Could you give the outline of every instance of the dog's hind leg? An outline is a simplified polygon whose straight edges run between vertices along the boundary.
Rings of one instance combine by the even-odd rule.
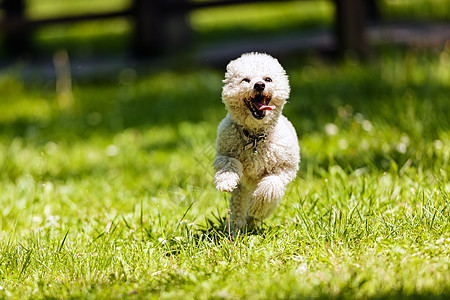
[[[258,226],[259,228],[262,222],[262,219],[257,219],[254,217],[249,215],[248,217],[247,215],[247,227],[249,232],[251,232],[257,230]]]
[[[236,235],[237,231],[241,231],[245,229],[247,222],[247,212],[249,207],[251,196],[251,190],[244,185],[240,183],[237,188],[232,192],[230,200],[230,208],[231,212],[230,219],[227,223],[227,228],[229,223],[232,227],[228,229],[233,237]]]

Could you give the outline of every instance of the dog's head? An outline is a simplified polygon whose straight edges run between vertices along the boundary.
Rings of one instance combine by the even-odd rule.
[[[290,90],[288,78],[285,71],[276,59],[267,54],[255,53],[247,53],[229,63],[227,67],[222,94],[222,99],[234,121],[245,127],[258,128],[270,122],[279,116],[285,103],[289,96]]]

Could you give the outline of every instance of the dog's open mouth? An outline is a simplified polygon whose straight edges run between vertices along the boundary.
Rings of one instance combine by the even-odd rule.
[[[268,96],[264,96],[263,94],[257,94],[252,98],[245,98],[244,101],[247,106],[251,112],[253,117],[260,120],[264,118],[266,114],[265,110],[272,110],[276,108],[277,107],[272,105],[270,106],[269,104],[272,98]]]

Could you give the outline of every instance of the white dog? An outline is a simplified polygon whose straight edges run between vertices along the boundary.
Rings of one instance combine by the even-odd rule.
[[[232,192],[230,203],[231,214],[227,224],[232,224],[230,229],[234,237],[238,230],[252,230],[256,228],[274,211],[284,194],[287,184],[295,178],[299,167],[300,153],[297,135],[291,123],[281,114],[284,105],[289,96],[290,90],[288,78],[285,71],[276,59],[267,54],[255,53],[247,53],[232,61],[227,66],[222,94],[222,99],[228,111],[227,115],[219,125],[216,149],[216,155],[213,165],[216,171],[214,179],[218,191]]]

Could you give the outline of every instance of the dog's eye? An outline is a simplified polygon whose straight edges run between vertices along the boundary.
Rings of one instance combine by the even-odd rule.
[[[264,80],[267,82],[272,82],[272,79],[270,77],[266,77]]]
[[[246,78],[242,79],[242,82],[246,82],[249,83],[250,81],[250,79],[249,78]]]

